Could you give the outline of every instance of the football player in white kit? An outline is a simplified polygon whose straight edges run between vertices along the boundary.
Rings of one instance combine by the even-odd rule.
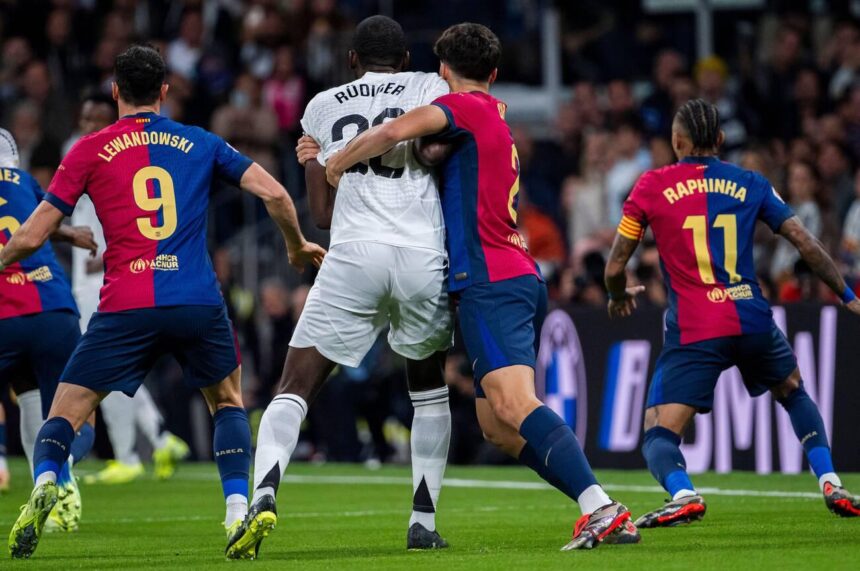
[[[336,364],[357,367],[382,330],[389,326],[388,341],[393,350],[407,359],[407,380],[415,412],[411,435],[413,482],[413,509],[407,533],[407,549],[430,549],[448,546],[435,529],[435,511],[445,469],[450,435],[450,412],[443,372],[446,353],[452,342],[452,321],[446,289],[447,265],[442,214],[435,175],[418,161],[412,143],[405,143],[345,173],[335,201],[321,163],[363,131],[449,92],[447,84],[436,74],[403,72],[410,60],[402,27],[390,18],[376,15],[358,23],[348,61],[359,79],[316,95],[307,106],[302,122],[305,132],[320,144],[320,155],[305,165],[312,211],[318,225],[326,228],[331,205],[331,245],[293,334],[278,394],[262,416],[255,458],[253,504],[231,551],[254,559],[261,541],[276,522],[275,494],[295,446],[309,405]]]
[[[176,462],[189,454],[188,444],[169,432],[162,430],[162,419],[150,393],[142,384],[133,399],[120,392],[114,392],[102,401],[101,408],[110,441],[114,450],[115,460],[109,461],[106,468],[95,474],[88,475],[83,479],[87,483],[121,484],[131,481],[144,474],[143,464],[136,450],[136,438],[138,429],[154,449],[155,475],[161,479],[169,478],[174,472]],[[73,293],[78,305],[81,317],[81,328],[85,331],[92,315],[97,309],[104,276],[104,266],[101,256],[94,257],[73,250],[72,261],[72,277]],[[109,96],[94,94],[85,99],[82,106],[79,127],[80,136],[95,132],[113,123],[116,119],[116,104]],[[73,214],[72,223],[91,227],[100,252],[104,252],[105,242],[101,226],[92,203],[88,196],[84,194]]]

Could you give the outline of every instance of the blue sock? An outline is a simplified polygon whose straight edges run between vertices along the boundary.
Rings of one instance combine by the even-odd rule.
[[[7,454],[7,444],[6,427],[5,423],[0,423],[0,456],[5,457]]]
[[[93,426],[86,422],[85,422],[80,430],[77,432],[71,448],[71,455],[73,458],[75,464],[83,460],[91,450],[93,446],[95,438],[95,432]]]
[[[536,461],[530,461],[535,465],[529,466],[555,487],[576,501],[585,489],[598,483],[573,431],[559,416],[544,404],[530,413],[522,423],[519,432],[527,443],[527,447],[531,447]],[[543,471],[537,468],[538,463],[543,465]]]
[[[645,432],[642,448],[642,452],[650,471],[654,477],[672,496],[684,489],[694,491],[695,489],[686,471],[686,466],[684,458],[680,450],[681,437],[675,433],[663,427],[658,426],[652,428]]]
[[[823,421],[818,408],[812,400],[801,383],[800,387],[785,398],[777,401],[784,407],[789,416],[794,430],[803,447],[810,465],[815,475],[819,478],[824,474],[835,472]]]
[[[34,481],[38,482],[40,474],[53,473],[53,477],[48,476],[49,480],[55,481],[60,472],[60,467],[67,461],[74,436],[74,430],[71,424],[65,419],[61,417],[53,417],[44,423],[37,436],[33,455],[34,471]]]
[[[245,409],[237,407],[228,407],[217,410],[214,416],[214,453],[221,480],[224,497],[239,494],[247,498],[248,494],[248,485],[251,457],[251,436],[248,418]]]
[[[556,488],[561,489],[558,481],[554,479],[548,471],[546,466],[541,462],[533,448],[530,444],[526,443],[520,453],[518,458],[521,463],[535,472],[543,479]],[[575,496],[572,500],[576,501]]]

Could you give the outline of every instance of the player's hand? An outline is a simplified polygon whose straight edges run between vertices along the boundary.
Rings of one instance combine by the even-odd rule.
[[[313,138],[305,134],[299,139],[295,150],[299,164],[304,167],[307,161],[316,160],[317,157],[321,149],[318,143]]]
[[[91,228],[87,226],[74,226],[69,229],[70,235],[70,241],[73,246],[83,249],[89,250],[91,257],[95,257],[98,250],[98,245],[95,241],[93,232]]]
[[[326,169],[326,177],[328,182],[331,187],[337,189],[341,178],[343,174],[343,169],[338,166],[337,155],[335,155],[327,162]]]
[[[310,242],[305,242],[299,249],[290,249],[288,246],[288,256],[290,264],[301,274],[304,270],[305,266],[310,263],[319,268],[327,251],[316,243]]]
[[[856,314],[860,315],[860,299],[855,299],[850,302],[844,305],[848,310]]]
[[[608,303],[608,312],[610,319],[621,317],[629,317],[638,306],[634,297],[645,290],[644,286],[639,285],[626,288],[624,296],[616,299],[611,299]]]

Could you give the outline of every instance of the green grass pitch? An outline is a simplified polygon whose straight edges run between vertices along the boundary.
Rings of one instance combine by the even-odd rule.
[[[708,499],[708,514],[703,522],[675,529],[643,530],[641,545],[603,546],[591,551],[559,553],[579,513],[575,505],[521,468],[448,468],[437,519],[439,528],[452,547],[438,552],[406,552],[404,540],[412,492],[408,467],[387,467],[373,472],[353,465],[292,465],[279,494],[279,525],[264,544],[257,562],[228,562],[224,560],[223,504],[214,464],[183,465],[173,480],[160,483],[148,478],[123,486],[81,486],[84,500],[83,522],[77,534],[46,534],[31,561],[0,560],[1,569],[196,569],[222,567],[257,569],[466,569],[473,571],[484,569],[754,569],[860,569],[860,519],[843,520],[827,512],[810,475],[705,474],[693,478]],[[665,496],[646,472],[601,471],[598,476],[613,496],[627,504],[635,516],[660,504]],[[30,488],[23,461],[13,464],[13,492],[0,498],[0,525],[4,539]],[[860,490],[860,473],[842,477],[848,489]],[[98,469],[98,462],[84,462],[78,472]]]

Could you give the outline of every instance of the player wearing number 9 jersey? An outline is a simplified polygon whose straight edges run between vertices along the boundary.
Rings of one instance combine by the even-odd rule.
[[[465,23],[446,29],[433,48],[441,60],[440,74],[448,82],[451,92],[390,122],[365,132],[328,161],[327,176],[332,186],[346,185],[349,170],[359,161],[376,156],[405,141],[433,135],[450,144],[453,150],[442,167],[442,197],[450,264],[449,289],[459,301],[459,325],[475,372],[477,417],[487,439],[518,459],[578,504],[583,514],[575,526],[572,540],[562,549],[592,548],[601,543],[637,542],[640,538],[625,506],[611,500],[599,485],[570,426],[536,397],[534,385],[535,347],[547,301],[546,287],[516,227],[519,172],[517,153],[505,117],[506,105],[489,94],[490,85],[496,78],[502,48],[496,35],[483,25]]]
[[[57,500],[56,476],[67,457],[73,434],[107,394],[117,390],[132,396],[160,355],[173,355],[183,367],[186,383],[202,391],[215,421],[214,454],[226,503],[225,525],[230,538],[246,514],[251,440],[247,416],[242,405],[239,358],[232,329],[206,249],[206,219],[211,180],[218,175],[260,197],[284,235],[290,260],[297,267],[321,262],[325,250],[305,241],[298,226],[295,209],[285,189],[260,167],[215,136],[197,128],[184,126],[157,114],[169,88],[164,82],[167,68],[158,52],[150,46],[132,46],[116,58],[113,92],[121,117],[116,123],[80,140],[63,160],[46,197],[0,253],[0,269],[22,259],[38,248],[85,191],[90,197],[105,234],[105,279],[99,308],[65,368],[48,419],[38,434],[34,455],[35,489],[10,533],[9,546],[12,557],[29,557],[37,547],[48,512]]]
[[[751,397],[770,391],[787,412],[831,511],[843,516],[860,516],[860,501],[844,491],[834,470],[824,424],[818,409],[804,389],[796,359],[783,333],[778,329],[754,274],[753,237],[758,219],[793,243],[811,268],[839,295],[850,310],[860,314],[860,304],[821,245],[811,236],[763,176],[719,160],[717,154],[723,140],[717,108],[702,100],[690,100],[679,109],[674,120],[672,143],[680,162],[642,175],[624,204],[624,212],[606,269],[610,316],[626,316],[636,307],[626,288],[626,265],[648,226],[653,231],[670,297],[664,344],[649,387],[642,452],[651,471],[673,498],[666,505],[640,517],[635,524],[646,527],[669,526],[701,520],[707,508],[689,478],[679,446],[683,432],[697,412],[707,412],[712,408],[715,386],[722,371],[737,365]]]

